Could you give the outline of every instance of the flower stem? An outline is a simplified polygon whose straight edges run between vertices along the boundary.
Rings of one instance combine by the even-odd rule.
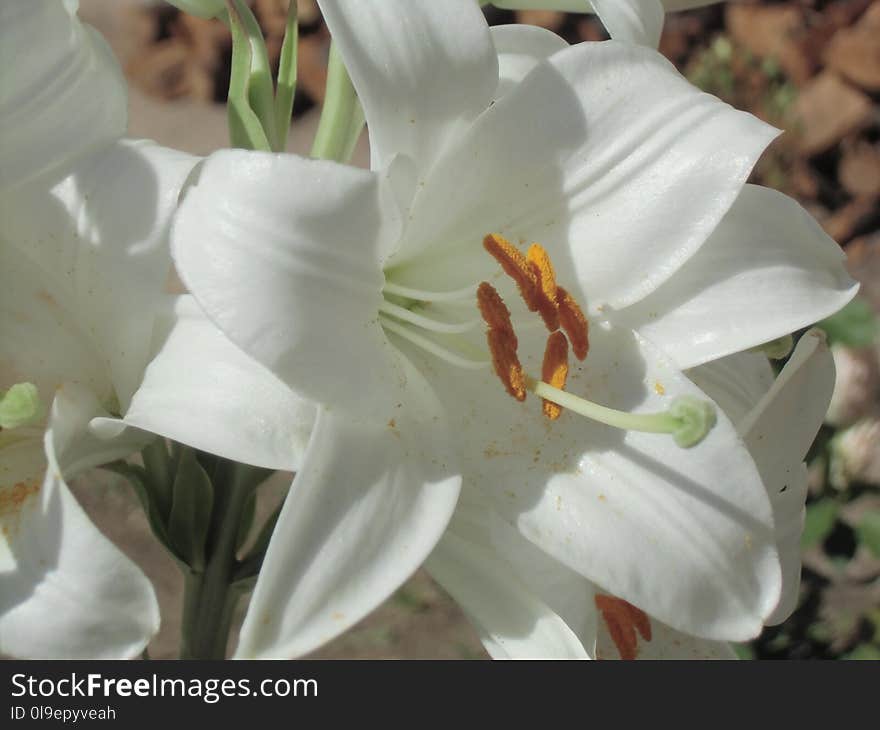
[[[239,593],[231,587],[236,566],[236,551],[242,516],[255,485],[248,473],[249,467],[218,459],[218,466],[213,480],[215,492],[207,559],[203,573],[190,570],[186,573],[180,657],[186,659],[224,659],[232,618]]]
[[[318,128],[310,155],[315,158],[346,162],[350,159],[364,123],[364,116],[352,84],[335,44],[331,43],[325,97]]]

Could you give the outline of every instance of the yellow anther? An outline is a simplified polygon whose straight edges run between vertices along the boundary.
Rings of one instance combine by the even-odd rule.
[[[517,355],[518,341],[512,326],[509,310],[496,290],[487,282],[482,282],[477,291],[477,302],[483,318],[488,325],[487,340],[492,359],[494,369],[509,394],[520,402],[526,398],[525,376]]]
[[[559,318],[557,300],[557,287],[554,269],[547,251],[539,243],[533,243],[529,248],[527,254],[527,260],[537,279],[537,286],[535,299],[538,311],[549,331],[554,333],[559,327]]]
[[[588,321],[577,303],[563,287],[557,287],[557,300],[560,324],[570,340],[573,351],[578,360],[582,361],[586,358],[589,348],[589,334]]]
[[[526,397],[526,388],[525,375],[517,356],[515,338],[512,342],[507,332],[489,329],[487,333],[487,341],[492,357],[494,370],[504,385],[507,393],[519,401],[524,401]]]
[[[546,344],[542,368],[542,381],[560,390],[564,389],[568,372],[568,342],[563,332],[557,331],[550,334]],[[551,420],[557,419],[562,413],[562,407],[544,398],[543,403],[543,414]]]
[[[521,296],[531,311],[538,311],[539,305],[539,299],[538,295],[539,287],[538,279],[536,274],[526,257],[512,244],[503,237],[497,234],[489,234],[484,237],[484,247],[498,262],[506,274],[511,277],[518,286]]]
[[[652,633],[650,620],[644,612],[622,599],[607,595],[597,594],[594,599],[596,605],[602,615],[612,639],[618,650],[621,659],[630,660],[637,658],[638,649],[638,640],[636,632],[646,641],[651,641]]]

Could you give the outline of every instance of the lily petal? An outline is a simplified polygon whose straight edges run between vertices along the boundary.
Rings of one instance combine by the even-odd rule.
[[[762,353],[741,352],[703,364],[687,371],[687,376],[723,410],[734,424],[741,425],[751,410],[757,406],[760,401],[773,385],[775,377],[769,359]]]
[[[663,286],[645,299],[615,315],[621,322],[636,329],[657,344],[682,368],[687,368],[776,339],[825,318],[843,307],[856,293],[859,285],[846,273],[844,252],[792,198],[769,188],[747,185],[705,245]]]
[[[354,168],[300,157],[225,150],[207,158],[195,185],[186,193],[172,232],[173,253],[183,280],[209,316],[228,337],[306,399],[340,406],[365,415],[383,410],[401,384],[402,373],[396,353],[383,334],[378,319],[383,282],[381,246],[395,237],[398,221],[390,216],[378,175]]]
[[[585,624],[592,615],[592,595],[577,596],[578,600],[568,600],[578,588],[590,584],[515,534],[517,549],[498,548],[492,541],[490,519],[484,507],[466,504],[463,499],[448,529],[424,565],[431,575],[458,603],[478,630],[485,647],[492,657],[498,659],[528,659],[532,658],[585,659],[589,657],[580,638],[559,613],[547,603],[546,598],[566,602],[570,612],[580,617],[586,607]],[[528,584],[530,580],[544,582],[546,592],[536,591]],[[506,525],[494,525],[497,530],[514,532]],[[591,630],[595,636],[595,621]]]
[[[271,373],[232,344],[208,319],[190,295],[176,298],[159,351],[147,369],[142,384],[120,424],[132,425],[202,450],[241,462],[273,469],[296,471],[300,466],[315,419],[316,406],[297,397]]]
[[[495,263],[480,245],[486,233],[500,233],[513,241],[538,241],[550,252],[557,270],[572,272],[580,286],[577,297],[595,309],[598,305],[624,306],[644,297],[671,276],[702,245],[735,200],[751,168],[776,131],[754,117],[738,111],[691,86],[665,58],[647,48],[611,41],[575,45],[538,64],[523,81],[484,112],[463,137],[447,148],[416,195],[400,250],[389,262],[398,283],[435,291],[456,289],[492,275]]]
[[[491,26],[490,32],[498,57],[498,88],[494,94],[498,98],[512,90],[537,64],[569,46],[566,41],[551,31],[538,26],[518,24]]]
[[[703,441],[690,449],[680,449],[669,436],[611,429],[566,412],[556,421],[542,420],[535,412],[541,406],[532,399],[517,404],[490,376],[465,378],[447,371],[449,381],[438,386],[447,396],[464,456],[465,483],[481,490],[497,512],[537,546],[584,577],[683,632],[712,639],[739,640],[756,636],[779,599],[780,571],[769,500],[753,460],[729,419],[719,410],[716,424]],[[596,326],[591,330],[591,351],[585,364],[571,366],[566,390],[578,395],[602,397],[602,404],[635,413],[665,411],[675,396],[706,397],[657,350],[639,337]],[[536,349],[525,335],[520,337],[520,351],[525,354]],[[540,372],[540,364],[522,354],[525,369]]]
[[[3,3],[0,9],[0,68],[4,69],[0,92],[0,128],[4,129],[0,150],[0,191],[5,191],[44,175],[59,179],[68,172],[80,157],[122,136],[127,126],[127,102],[125,82],[118,64],[105,40],[93,29],[80,23],[76,16],[76,3],[53,0],[29,0],[25,2]]]
[[[171,265],[168,236],[171,214],[175,211],[180,190],[198,158],[147,142],[125,140],[80,160],[71,175],[50,191],[41,185],[25,186],[0,201],[0,236],[5,244],[17,247],[46,275],[48,291],[59,307],[64,308],[95,348],[109,374],[123,411],[137,386],[149,357],[154,311],[164,297],[165,282]]]
[[[666,11],[661,0],[590,0],[592,7],[613,39],[637,44],[654,48],[658,48]]]
[[[405,154],[414,161],[423,175],[447,141],[468,125],[490,102],[498,80],[497,60],[483,16],[474,0],[448,0],[441,4],[428,0],[395,0],[366,4],[357,0],[318,0],[323,15],[334,40],[338,46],[363,108],[370,135],[372,170],[384,169],[397,154]]]
[[[353,625],[397,589],[427,557],[442,535],[453,512],[462,483],[445,436],[446,424],[440,409],[416,371],[408,369],[408,394],[420,391],[426,402],[392,406],[383,421],[358,419],[341,412],[321,408],[304,461],[294,481],[278,521],[241,632],[236,658],[289,658],[309,652]]]
[[[657,620],[651,620],[651,638],[648,642],[639,636],[636,659],[645,660],[730,660],[738,658],[729,643],[701,639],[675,630]],[[619,659],[619,653],[604,622],[600,622],[600,627],[596,649],[596,659]]]
[[[800,541],[803,524],[807,486],[807,473],[803,460],[822,423],[834,386],[834,363],[822,332],[812,329],[800,339],[793,354],[770,390],[744,421],[741,430],[766,486],[772,506],[776,536],[782,567],[783,585],[782,598],[767,623],[779,623],[789,616],[797,604],[801,568]]]
[[[151,585],[142,572],[96,529],[71,494],[62,475],[88,465],[84,441],[90,440],[85,425],[100,409],[90,392],[75,386],[67,386],[57,393],[45,438],[45,457],[49,463],[44,478],[0,486],[4,540],[0,540],[0,652],[30,658],[126,658],[138,655],[159,627],[159,608]]]

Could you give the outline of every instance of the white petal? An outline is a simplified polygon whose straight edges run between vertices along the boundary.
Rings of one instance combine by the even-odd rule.
[[[522,552],[496,547],[492,540],[492,526],[481,508],[461,504],[445,535],[424,565],[433,577],[451,594],[478,629],[485,646],[493,658],[521,659],[538,658],[575,659],[589,657],[579,637],[548,603],[545,596],[558,599],[557,591],[568,597],[576,586],[587,583],[517,536],[520,547],[529,552],[529,560],[522,560]],[[528,581],[546,582],[563,575],[569,581],[557,583],[545,593],[533,590]],[[573,611],[592,606],[592,597],[590,593]],[[538,554],[540,564],[531,558]]]
[[[113,394],[107,371],[88,332],[77,319],[61,295],[55,278],[28,259],[20,249],[7,244],[6,237],[0,239],[0,271],[3,275],[0,290],[0,368],[0,390],[4,391],[17,382],[30,382],[37,386],[42,401],[47,407],[54,397],[55,390],[65,382],[79,383],[108,400]]]
[[[615,430],[566,412],[556,421],[546,422],[534,397],[521,404],[508,397],[495,379],[450,375],[440,384],[450,408],[457,408],[466,483],[478,486],[492,501],[494,508],[536,545],[579,574],[680,630],[709,638],[739,640],[756,636],[779,597],[780,579],[769,500],[752,459],[728,418],[719,410],[717,424],[697,447],[680,449],[669,436]],[[675,396],[706,397],[647,342],[595,326],[588,360],[571,366],[566,390],[631,413],[665,411]],[[524,331],[520,337],[520,356],[528,372],[539,372],[543,342],[533,343]]]
[[[83,464],[83,435],[88,420],[99,410],[92,396],[81,388],[67,386],[57,393],[45,442],[48,469],[41,485],[39,479],[0,486],[5,503],[1,516],[5,541],[0,541],[0,652],[28,658],[124,658],[136,656],[159,627],[159,609],[152,587],[142,572],[95,528],[76,501],[61,476],[64,464]]]
[[[651,620],[651,638],[648,642],[639,636],[637,647],[637,659],[650,660],[729,660],[736,659],[736,654],[728,643],[697,638],[675,630],[656,620]],[[600,628],[597,644],[597,659],[619,659],[619,654],[604,622],[600,622]]]
[[[665,10],[661,0],[590,0],[593,10],[599,17],[611,37],[615,40],[629,42],[654,48],[658,47],[663,26]]]
[[[383,169],[396,154],[404,154],[412,158],[422,173],[427,169],[445,143],[474,119],[489,103],[497,84],[497,62],[484,18],[474,0],[448,0],[440,4],[432,0],[387,0],[381,3],[364,3],[359,0],[320,0],[319,4],[334,40],[338,45],[364,110],[370,135],[372,169]]]
[[[747,185],[708,241],[678,272],[653,294],[618,314],[620,321],[638,330],[662,348],[683,369],[767,342],[821,320],[843,307],[855,294],[859,285],[846,272],[844,253],[805,210],[791,198],[769,188]]]
[[[47,291],[92,343],[109,374],[123,410],[139,382],[150,353],[154,311],[163,298],[166,278],[171,264],[168,235],[171,214],[175,211],[180,190],[197,158],[147,142],[122,141],[80,161],[70,176],[49,192],[41,185],[26,186],[0,202],[0,234],[5,244],[16,246],[53,282]]]
[[[461,482],[444,434],[445,420],[434,421],[440,406],[409,401],[400,408],[391,407],[384,420],[363,421],[344,414],[320,409],[310,445],[281,512],[242,628],[236,658],[290,658],[311,651],[353,625],[397,589],[425,559],[440,538],[454,510]],[[419,375],[412,370],[407,376],[415,382]]]
[[[273,469],[295,470],[299,468],[315,418],[315,406],[299,398],[264,367],[250,358],[229,341],[207,318],[190,296],[178,297],[161,349],[146,370],[143,382],[124,417],[124,422],[232,460]]]
[[[775,377],[769,359],[762,353],[741,352],[710,362],[687,371],[687,376],[704,392],[721,407],[732,422],[737,425],[741,424],[747,415],[770,389]]]
[[[0,126],[3,130],[3,142],[0,148],[0,191],[26,183],[42,175],[50,175],[57,179],[66,174],[79,157],[124,135],[127,123],[125,82],[118,64],[104,39],[94,30],[81,24],[75,15],[75,8],[55,0],[29,0],[25,2],[4,2],[0,8],[0,68],[4,68],[4,78],[0,88]]]
[[[551,31],[538,26],[512,24],[510,25],[494,26],[490,28],[493,43],[498,55],[498,88],[495,93],[496,99],[509,92],[540,62],[547,59],[555,53],[568,47],[569,43]]]
[[[804,516],[804,506],[807,490],[807,474],[803,460],[822,423],[834,387],[834,363],[820,330],[811,330],[801,338],[793,354],[771,389],[749,415],[741,426],[746,442],[762,476],[772,504],[777,543],[782,564],[783,590],[779,605],[769,619],[769,623],[780,623],[793,611],[797,602],[801,568],[800,541]]]
[[[668,61],[651,49],[611,41],[603,43],[582,43],[559,52],[538,66],[514,89],[485,111],[464,137],[448,148],[419,189],[399,253],[391,260],[398,283],[424,287],[456,289],[492,275],[498,266],[482,249],[483,236],[495,231],[515,242],[539,241],[548,249],[567,289],[577,290],[592,308],[602,305],[622,306],[642,298],[672,275],[704,242],[737,196],[755,160],[777,132],[752,116],[739,112],[691,86]]]
[[[304,397],[317,402],[343,404],[352,410],[367,414],[383,408],[403,381],[396,354],[377,321],[382,288],[381,247],[394,240],[397,221],[389,221],[380,198],[383,189],[373,173],[324,161],[307,160],[296,156],[229,151],[217,153],[205,161],[196,185],[187,192],[172,233],[175,259],[184,281],[209,316],[229,338]]]

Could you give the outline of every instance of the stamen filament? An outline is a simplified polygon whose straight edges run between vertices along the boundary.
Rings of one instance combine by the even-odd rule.
[[[479,318],[460,323],[448,323],[440,322],[383,299],[379,306],[379,310],[398,319],[406,321],[423,329],[435,332],[449,334],[463,334],[480,324]]]
[[[441,292],[430,291],[412,288],[396,284],[386,280],[382,290],[386,293],[410,299],[426,302],[441,302],[461,300],[465,300],[472,301],[476,283],[465,288],[457,290]]]
[[[592,420],[621,429],[652,433],[671,434],[679,446],[686,448],[697,444],[704,438],[715,424],[715,409],[710,403],[687,396],[680,397],[673,401],[669,410],[660,413],[638,414],[623,412],[594,403],[535,379],[526,375],[526,387],[537,396]]]
[[[491,362],[487,360],[473,360],[454,353],[450,351],[426,337],[413,331],[404,324],[380,315],[380,322],[383,327],[419,347],[451,364],[465,369],[478,370],[488,367]]]

